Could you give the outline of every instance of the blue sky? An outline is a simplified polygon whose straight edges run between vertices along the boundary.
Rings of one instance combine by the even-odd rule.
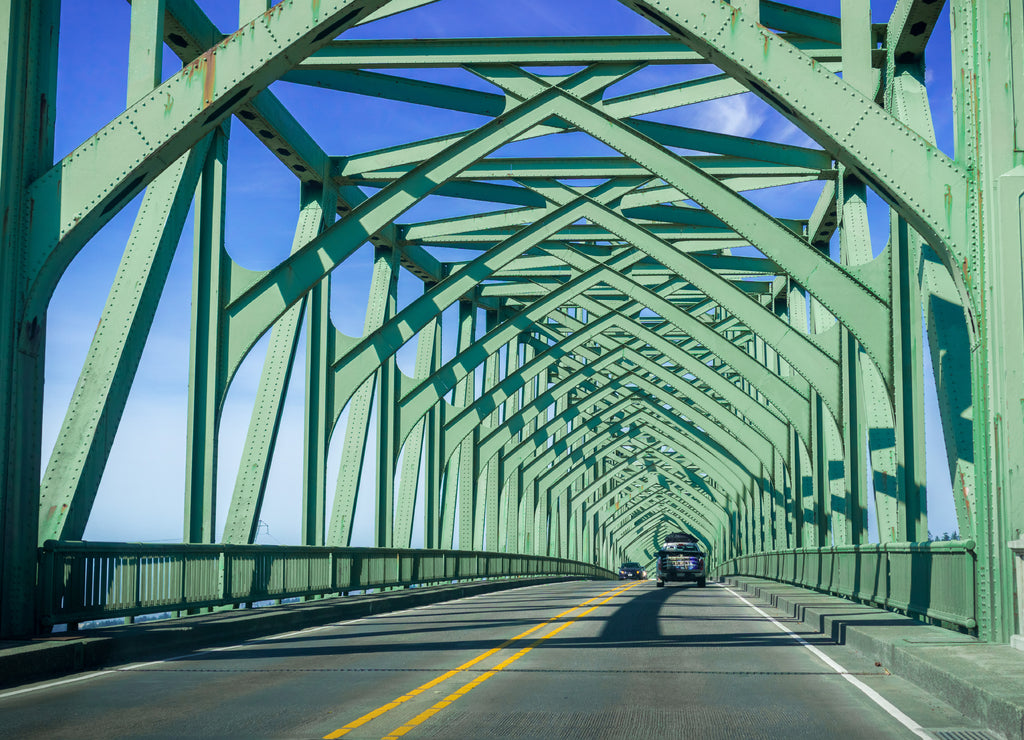
[[[186,227],[85,536],[93,540],[180,541],[182,533],[192,226]],[[124,0],[63,1],[58,84],[56,157],[65,155],[124,110],[130,5]],[[613,0],[442,0],[430,6],[356,29],[341,38],[425,38],[441,36],[622,35],[658,33],[654,27]],[[48,316],[47,380],[44,413],[44,465],[56,436],[134,218],[138,200],[109,223],[72,264],[55,293]],[[470,114],[436,110],[278,82],[271,88],[329,154],[349,154],[475,127],[486,119]],[[233,258],[252,269],[269,269],[290,250],[298,197],[298,180],[237,121],[231,127],[227,247]],[[302,453],[302,377],[295,373],[264,507],[260,542],[296,543],[299,537],[300,461]],[[808,140],[760,100],[748,94],[653,116],[674,123],[699,122],[712,130],[802,144]],[[218,519],[224,521],[266,347],[261,341],[235,378],[225,407],[220,436]],[[372,255],[364,246],[332,278],[332,310],[336,326],[346,334],[361,335]],[[927,401],[930,529],[936,533],[956,528],[933,390]],[[929,56],[933,114],[940,148],[952,154],[948,11],[934,34]],[[509,146],[506,153],[537,155],[558,153],[602,154],[605,146],[582,135],[562,135],[556,145],[544,139]],[[807,217],[819,189],[812,185],[781,193],[761,192],[756,201],[782,216]],[[433,196],[403,216],[402,221],[425,220],[469,212],[474,203]],[[637,74],[614,92],[642,83],[666,84],[682,75],[704,74],[708,68],[656,67]],[[224,33],[237,28],[238,0],[199,0],[199,4]],[[464,70],[409,71],[407,75],[480,89],[494,89]],[[871,208],[876,253],[884,247],[888,228],[882,204],[876,198]],[[402,306],[420,293],[420,281],[405,274],[398,287]],[[331,497],[340,460],[341,432],[332,443],[328,492]],[[824,12],[838,13],[839,1],[793,3]],[[893,1],[873,3],[874,22],[886,22]],[[169,50],[165,50],[164,79],[181,66]],[[412,347],[406,347],[398,359],[406,374],[412,374]],[[371,544],[367,528],[357,528],[355,544]],[[368,522],[369,510],[361,505],[356,521]]]

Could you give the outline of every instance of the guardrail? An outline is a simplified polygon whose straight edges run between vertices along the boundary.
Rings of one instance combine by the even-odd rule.
[[[470,551],[270,546],[69,542],[50,540],[39,549],[40,623],[47,625],[257,602],[277,599],[345,593],[351,591],[500,577],[562,576],[605,579],[616,577],[612,572],[592,564],[541,556]]]
[[[713,569],[715,578],[732,575],[754,576],[803,586],[971,629],[976,628],[976,561],[973,540],[961,541],[805,548],[743,555],[724,562]]]

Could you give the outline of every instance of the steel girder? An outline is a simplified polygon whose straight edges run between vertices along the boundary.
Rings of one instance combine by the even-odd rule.
[[[982,636],[1007,640],[1016,614],[1007,544],[1024,526],[1017,480],[1024,429],[1016,403],[1024,377],[1020,250],[996,247],[1021,243],[1022,14],[1010,0],[976,5],[952,0],[957,134],[954,158],[936,148],[924,82],[924,50],[943,3],[898,0],[884,35],[871,25],[866,0],[843,0],[841,19],[772,2],[620,0],[666,33],[657,36],[451,40],[347,39],[345,29],[405,12],[434,13],[422,0],[244,3],[238,31],[223,35],[192,0],[134,0],[126,109],[57,164],[52,161],[55,43],[59,2],[8,5],[3,149],[4,254],[2,401],[5,412],[0,558],[0,635],[29,631],[34,548],[41,539],[83,537],[189,206],[196,201],[185,540],[253,542],[300,342],[306,343],[302,494],[296,496],[304,544],[347,544],[361,527],[381,546],[414,544],[414,514],[422,511],[423,545],[554,553],[602,561],[649,558],[668,527],[694,531],[720,560],[740,552],[867,541],[869,461],[880,538],[911,541],[926,537],[921,311],[925,314],[960,533],[978,539]],[[144,189],[134,228],[53,452],[43,466],[41,427],[45,315],[57,283],[85,244]],[[246,127],[303,183],[291,255],[269,271],[246,270],[223,249],[230,119]],[[363,152],[327,153],[267,87],[279,79],[330,95],[363,95],[481,117],[478,127]],[[242,360],[268,331],[271,336],[224,532],[216,532],[217,439],[224,400]],[[816,143],[800,147],[669,122],[652,115],[752,92]],[[330,322],[330,291],[347,259],[361,248],[374,250],[375,265],[362,337],[345,337]],[[533,145],[567,135],[592,137],[613,152],[599,157],[491,155],[506,145]],[[721,72],[617,93],[644,66],[708,64]],[[876,258],[870,241],[868,189],[891,207],[890,245]],[[817,183],[822,194],[803,214],[767,206],[766,193]],[[404,68],[460,67],[476,79],[464,85],[400,76]],[[411,207],[424,214],[438,195],[471,205],[476,212],[400,222]],[[404,269],[423,281],[423,294],[400,302],[398,276]],[[163,43],[183,60],[183,71],[160,83]],[[327,462],[331,441],[343,446],[332,509]],[[402,374],[396,353],[417,338],[414,378]],[[373,496],[373,522],[355,521],[358,500]],[[545,66],[578,68],[564,75],[527,72]],[[458,305],[458,324],[444,332],[446,309]],[[839,234],[838,260],[828,254],[833,233]]]

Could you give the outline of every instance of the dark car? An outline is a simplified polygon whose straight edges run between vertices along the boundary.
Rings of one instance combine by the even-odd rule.
[[[637,562],[624,562],[620,567],[618,573],[620,580],[628,579],[643,580],[647,578],[646,572]]]
[[[658,553],[657,564],[657,587],[663,587],[666,581],[692,581],[697,583],[698,587],[705,587],[706,583],[705,560],[705,554],[696,543],[666,543]]]

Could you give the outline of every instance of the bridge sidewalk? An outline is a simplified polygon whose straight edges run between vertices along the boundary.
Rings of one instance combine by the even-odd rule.
[[[134,624],[51,634],[22,641],[0,641],[0,687],[10,687],[54,677],[145,660],[164,659],[206,647],[237,642],[315,626],[507,589],[567,580],[563,578],[528,578],[480,581],[316,600],[250,609],[230,609],[180,618],[153,620]]]
[[[1024,740],[1024,653],[1007,645],[982,643],[973,637],[919,622],[901,615],[796,586],[753,577],[729,576],[721,582],[743,591],[785,612],[808,627],[855,649],[879,663],[888,671],[911,681],[985,726],[1013,740]]]

